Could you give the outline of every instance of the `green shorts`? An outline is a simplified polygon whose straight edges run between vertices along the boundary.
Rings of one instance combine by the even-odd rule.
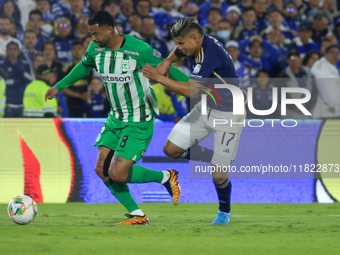
[[[110,115],[109,115],[104,124],[101,131],[98,135],[94,146],[104,146],[111,149],[115,151],[115,154],[125,159],[132,160],[138,162],[143,156],[146,151],[151,140],[153,135],[154,129],[154,117],[151,121],[145,122],[124,122],[117,119]]]

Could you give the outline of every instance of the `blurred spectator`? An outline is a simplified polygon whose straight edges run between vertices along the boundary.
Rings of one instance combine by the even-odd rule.
[[[152,48],[157,49],[162,55],[165,59],[168,55],[168,51],[166,43],[163,39],[159,38],[155,35],[155,31],[156,27],[154,18],[150,16],[146,16],[143,18],[142,25],[142,31],[141,35],[143,36],[143,41],[144,41],[149,44]]]
[[[94,118],[103,118],[107,117],[109,110],[107,106],[108,106],[108,102],[106,98],[106,95],[104,91],[104,87],[101,78],[97,77],[93,77],[91,80],[90,85],[90,95],[91,95],[90,99],[86,102],[84,102],[84,107],[86,114],[87,117]]]
[[[91,35],[87,35],[82,41],[83,41],[84,51],[85,52],[86,52],[88,47],[92,40]]]
[[[54,98],[50,100],[45,101],[45,94],[48,89],[55,83],[56,79],[56,70],[51,68],[45,64],[38,66],[37,73],[37,79],[31,82],[26,88],[24,92],[23,100],[24,110],[24,117],[33,118],[50,118],[57,117],[57,100]]]
[[[212,7],[208,10],[207,17],[208,24],[203,27],[203,31],[205,35],[206,34],[215,38],[217,38],[218,26],[220,20],[222,20],[222,14],[221,10],[216,7]]]
[[[186,17],[190,17],[195,19],[195,20],[199,22],[199,23],[202,27],[207,24],[207,22],[206,20],[202,21],[199,15],[200,9],[196,1],[197,0],[189,0],[187,1],[186,1],[184,6],[182,10],[182,12]]]
[[[136,12],[139,16],[144,17],[149,15],[149,13],[151,5],[149,1],[150,0],[139,0],[137,4],[136,5],[135,10],[136,8]]]
[[[98,11],[103,9],[104,0],[89,0],[89,6],[88,8],[90,12],[89,15],[90,16],[94,13]]]
[[[18,0],[16,2],[20,11],[21,17],[20,22],[22,26],[23,29],[25,29],[28,21],[29,19],[29,13],[36,8],[36,2],[33,0]]]
[[[245,8],[254,6],[253,5],[253,0],[241,0],[241,2],[240,7],[242,11],[244,8]]]
[[[269,15],[268,13],[269,18],[268,20],[270,24],[266,29],[262,30],[262,31],[260,34],[265,40],[267,35],[273,28],[279,29],[281,32],[285,37],[285,44],[290,44],[293,38],[293,35],[289,28],[285,27],[282,23],[284,19],[283,17],[283,13],[278,9],[274,8],[274,9],[269,10]]]
[[[49,67],[57,70],[57,81],[60,81],[63,77],[62,69],[62,65],[59,61],[55,60],[56,51],[55,46],[53,42],[48,41],[43,44],[42,49],[41,48],[45,61],[45,62]]]
[[[37,74],[36,72],[39,66],[45,64],[46,64],[43,54],[39,53],[38,53],[33,56],[32,65],[33,74],[32,72],[33,78],[35,78]]]
[[[14,0],[4,0],[0,8],[0,15],[6,15],[12,19],[16,27],[16,29],[18,32],[19,33],[23,33],[24,31],[21,23],[20,22],[20,11]]]
[[[320,10],[320,6],[321,0],[309,0],[308,2],[308,6],[304,13],[307,17],[308,18],[313,18],[314,15]]]
[[[30,66],[32,65],[33,57],[33,55],[39,52],[39,51],[36,50],[35,47],[38,41],[37,36],[34,30],[30,29],[29,29],[25,31],[24,36],[22,42],[23,40],[22,52],[26,61],[30,64]]]
[[[64,94],[67,98],[66,99],[69,110],[69,116],[71,117],[80,118],[84,117],[85,111],[83,107],[84,102],[82,101],[86,101],[89,99],[88,86],[93,74],[91,71],[90,73],[74,84],[62,90]],[[81,41],[73,41],[71,51],[73,60],[66,64],[63,68],[64,75],[67,75],[75,66],[77,64],[81,61],[84,54],[84,47]]]
[[[10,36],[14,38],[22,38],[23,32],[22,32],[23,30],[20,31],[20,30],[17,26],[14,20],[12,19],[10,19],[10,21],[9,34],[8,32],[9,36]]]
[[[15,42],[12,41],[7,44],[6,49],[6,58],[0,61],[0,65],[7,75],[6,84],[6,101],[5,116],[6,118],[21,117],[23,116],[23,94],[26,87],[28,83],[32,80],[32,76],[29,64],[25,61],[20,59],[19,56],[21,53],[19,47],[19,45]]]
[[[57,29],[56,36],[51,40],[54,42],[56,49],[56,54],[57,52],[56,59],[59,61],[64,64],[71,60],[72,59],[71,52],[71,45],[72,43],[75,39],[73,35],[72,34],[72,28],[73,30],[71,23],[69,19],[65,17],[61,17],[56,20],[57,25]]]
[[[108,12],[115,18],[115,22],[118,23],[124,23],[126,19],[126,17],[121,13],[120,9],[121,7],[119,3],[119,0],[110,0],[105,3],[104,4],[104,9]]]
[[[301,17],[298,11],[297,5],[292,1],[291,1],[287,3],[283,12],[285,16],[285,21],[290,30],[292,31],[295,36],[298,29],[299,25],[301,21]]]
[[[158,12],[161,5],[160,2],[161,4],[161,0],[150,0],[151,5],[151,9],[152,11],[150,12],[154,13]]]
[[[70,13],[70,6],[69,1],[67,1],[49,0],[50,2],[51,8],[51,12],[54,17],[57,18],[66,14]]]
[[[308,7],[307,3],[306,3],[302,0],[293,0],[294,2],[297,6],[298,11],[301,16],[303,20],[306,19],[305,11]]]
[[[124,32],[124,27],[123,23],[115,23],[115,27],[119,33],[123,34]]]
[[[255,75],[256,79],[256,83],[251,86],[252,90],[252,96],[251,98],[252,102],[252,106],[257,110],[268,110],[272,107],[273,95],[273,85],[269,84],[270,80],[268,71],[267,71],[263,69],[259,69]],[[258,118],[262,118],[262,116],[256,115],[249,111],[249,109],[247,106],[247,118],[254,119]],[[275,112],[268,116],[265,117],[267,118],[274,119],[278,118],[278,115],[276,110]]]
[[[209,9],[213,7],[218,8],[221,12],[222,17],[225,17],[227,13],[227,10],[229,5],[223,1],[219,0],[209,0],[211,1],[207,1],[199,6],[200,10],[199,15],[201,23],[199,23],[203,26],[208,23],[207,22]],[[240,10],[239,13],[238,15],[240,15]],[[235,24],[232,25],[235,26]]]
[[[312,37],[313,41],[318,45],[319,49],[321,45],[321,42],[325,39],[327,34],[332,34],[332,32],[331,31],[327,29],[329,22],[327,13],[323,11],[319,11],[314,17],[314,20],[312,24],[313,35]]]
[[[7,76],[4,70],[0,69],[0,118],[3,118],[5,112],[6,98],[6,86],[5,81],[7,78]]]
[[[318,94],[317,101],[312,114],[312,118],[340,118],[340,98],[339,100],[340,90],[339,82],[340,78],[339,71],[336,67],[336,64],[339,60],[339,47],[336,45],[332,45],[327,48],[323,57],[315,62],[311,69],[311,73],[315,78],[317,88],[319,93]]]
[[[242,24],[240,20],[241,11],[240,10],[237,6],[231,6],[227,8],[226,15],[225,14],[226,19],[230,22],[233,28],[234,28]]]
[[[141,17],[137,14],[132,14],[128,19],[128,24],[130,28],[130,30],[129,35],[134,36],[139,39],[142,39],[142,36],[140,34],[142,31],[142,21]]]
[[[259,32],[263,31],[269,24],[266,14],[266,0],[254,0],[254,2],[253,6],[255,10],[257,18],[255,22],[255,26],[257,27],[258,31]]]
[[[182,18],[184,17],[184,15],[176,10],[174,8],[174,0],[161,0],[161,5],[162,7],[157,11],[161,13],[166,13],[170,15],[172,19],[171,18],[170,25],[172,25]]]
[[[74,24],[79,23],[79,20],[83,17],[88,17],[92,14],[91,13],[88,9],[85,8],[84,4],[84,0],[69,0],[69,1],[71,8],[71,19]]]
[[[159,112],[160,114],[156,116],[156,119],[161,119],[159,120],[170,122],[174,122],[176,123],[183,117],[187,114],[187,108],[186,99],[184,96],[178,95],[166,89],[162,84],[158,83],[152,86],[152,87],[156,95],[157,100],[159,108]]]
[[[329,39],[325,38],[321,43],[320,48],[320,54],[323,55],[324,55],[327,48],[331,45],[332,45],[331,41]]]
[[[232,31],[233,33],[233,29],[229,21],[225,19],[221,19],[218,24],[217,38],[224,46],[229,40],[230,42]]]
[[[311,98],[308,102],[304,104],[305,108],[311,113],[316,102],[317,94],[315,84],[309,69],[303,66],[302,65],[302,60],[298,51],[294,50],[288,54],[288,67],[280,73],[279,78],[281,78],[279,82],[280,86],[286,87],[301,88],[307,89],[311,94]],[[291,104],[287,104],[286,118],[293,119],[307,119],[312,118],[303,114],[297,106]],[[298,99],[305,96],[298,93],[287,93],[287,98],[294,99]],[[280,94],[281,88],[279,88],[279,98],[281,98]]]
[[[258,70],[263,69],[267,70],[269,73],[281,55],[281,51],[278,47],[274,46],[266,40],[264,40],[258,36],[253,36],[248,40],[244,40],[240,42],[239,47],[242,53],[247,46],[249,46],[249,56],[244,54],[240,54],[238,60],[250,68],[250,78],[255,77]],[[266,48],[267,53],[263,54],[263,48]]]
[[[298,29],[298,36],[294,38],[292,43],[286,46],[290,49],[288,50],[293,50],[293,49],[297,50],[300,54],[302,58],[303,58],[308,51],[319,51],[319,47],[318,46],[311,38],[313,34],[312,29],[308,23],[301,23]]]
[[[309,51],[305,56],[303,59],[302,65],[306,67],[307,68],[311,69],[311,68],[315,62],[321,58],[321,54],[319,52],[315,51]]]
[[[131,0],[121,0],[120,2],[122,14],[124,15],[126,22],[128,18],[133,12],[133,1]]]
[[[9,42],[15,42],[19,47],[20,50],[22,46],[19,40],[10,36],[9,34],[10,24],[10,19],[7,15],[3,15],[1,16],[0,17],[0,57],[5,57],[6,53],[6,47]]]
[[[243,10],[243,11],[242,15],[243,25],[239,26],[234,29],[233,37],[233,41],[234,40],[240,41],[244,39],[248,39],[252,36],[257,35],[258,33],[256,26],[254,24],[256,17],[255,9],[252,7],[248,7]]]
[[[234,41],[230,41],[226,43],[225,48],[231,57],[233,61],[236,71],[239,77],[239,84],[241,89],[245,89],[249,87],[250,85],[249,77],[249,73],[247,68],[244,64],[237,60],[240,53],[239,49],[239,45],[238,42]]]
[[[50,39],[49,35],[40,29],[42,28],[40,28],[43,23],[42,18],[42,13],[38,10],[32,10],[29,14],[28,27],[36,32],[38,40],[38,42],[36,45],[36,49],[39,50],[40,50],[42,45],[45,41],[49,41]]]
[[[78,21],[77,26],[77,30],[75,32],[75,36],[77,39],[81,39],[81,40],[85,38],[88,33],[87,25],[89,18],[87,15],[81,15]]]
[[[48,0],[36,0],[36,9],[40,11],[42,14],[43,21],[44,20],[49,20],[53,22],[54,20],[54,15],[50,12],[51,8],[50,1]]]

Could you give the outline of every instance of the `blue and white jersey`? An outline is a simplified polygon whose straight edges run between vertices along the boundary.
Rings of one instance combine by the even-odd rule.
[[[239,86],[239,79],[237,74],[231,57],[225,50],[222,44],[216,39],[205,34],[200,51],[195,61],[195,56],[188,56],[188,62],[193,71],[190,78],[207,84],[215,89],[215,84],[225,84]],[[227,89],[216,89],[217,94],[221,98],[222,104],[217,100],[217,106],[211,97],[207,96],[207,106],[214,109],[231,112],[233,109],[233,98],[231,92]]]

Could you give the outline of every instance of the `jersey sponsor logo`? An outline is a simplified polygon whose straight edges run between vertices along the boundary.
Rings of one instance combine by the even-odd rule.
[[[194,69],[193,72],[193,74],[198,74],[201,68],[201,65],[199,64],[197,64]]]
[[[158,50],[154,49],[153,50],[153,55],[158,58],[161,58],[162,57],[160,52]]]
[[[143,157],[146,151],[144,149],[141,153],[141,157]]]
[[[193,78],[197,78],[201,79],[202,77],[203,76],[195,75],[191,74],[193,75],[189,76]]]
[[[105,48],[95,48],[95,51],[105,51]]]
[[[131,82],[133,78],[129,75],[122,75],[110,74],[106,74],[108,75],[101,74],[101,76],[104,82],[109,82],[122,83],[126,83]]]
[[[123,52],[127,54],[139,56],[139,52],[137,51],[132,51],[126,50]]]
[[[129,69],[129,60],[122,60],[121,63],[121,71],[123,72],[127,72]]]

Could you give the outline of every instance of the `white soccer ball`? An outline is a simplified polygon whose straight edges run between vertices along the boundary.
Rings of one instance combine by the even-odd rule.
[[[12,199],[8,205],[7,211],[10,218],[13,222],[18,224],[23,225],[27,224],[34,220],[37,214],[38,209],[36,203],[31,197],[25,195],[21,195]]]

